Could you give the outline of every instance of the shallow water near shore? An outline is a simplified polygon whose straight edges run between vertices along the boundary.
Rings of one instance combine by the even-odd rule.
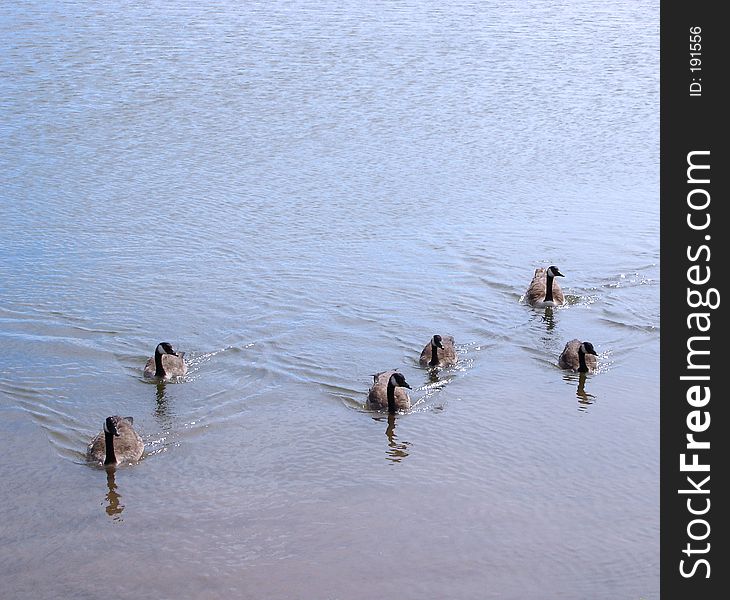
[[[25,2],[0,10],[3,110],[0,114],[0,335],[3,351],[0,363],[0,588],[6,598],[97,598],[103,582],[119,598],[343,598],[658,599],[659,595],[659,307],[658,2],[456,3],[221,3],[215,9],[184,3],[173,10],[135,5]],[[140,463],[110,471],[85,463],[86,445],[110,414],[131,415],[148,451]],[[373,373],[398,368],[411,385],[412,410],[394,416],[367,410],[365,401]],[[558,265],[567,305],[552,309],[531,309],[521,300],[535,268]],[[142,368],[160,340],[185,350],[190,370],[182,379],[160,384],[143,379]],[[573,337],[591,341],[599,352],[599,372],[582,376],[557,368],[559,351]],[[454,335],[460,361],[452,368],[430,371],[417,364],[422,348],[434,333]]]

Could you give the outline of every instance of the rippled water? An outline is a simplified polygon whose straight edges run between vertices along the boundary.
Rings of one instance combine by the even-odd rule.
[[[8,598],[96,598],[104,585],[115,598],[541,598],[658,598],[658,489],[659,403],[658,2],[458,2],[257,2],[167,6],[130,3],[20,2],[0,8],[0,337],[3,349],[0,367],[0,588]],[[110,472],[85,464],[84,449],[109,414],[132,415],[148,449],[142,462]],[[364,409],[373,372],[400,368],[412,387],[412,411],[391,417]],[[536,266],[559,265],[569,305],[552,311],[529,308],[520,300]],[[162,339],[186,351],[191,369],[182,381],[158,385],[141,379],[142,367]],[[592,341],[599,353],[600,372],[581,377],[556,368],[564,342],[576,337]],[[455,335],[461,360],[453,369],[431,373],[418,366],[419,351],[434,333]]]

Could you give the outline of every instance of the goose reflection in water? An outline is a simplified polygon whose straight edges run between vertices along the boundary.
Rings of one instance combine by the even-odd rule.
[[[172,425],[172,417],[166,395],[166,383],[162,381],[156,384],[156,406],[154,412],[154,414],[159,424],[165,429],[170,429]]]
[[[579,380],[576,395],[578,399],[579,406],[579,410],[586,410],[589,405],[593,404],[595,400],[595,396],[586,392],[585,390],[585,386],[587,374],[583,372],[578,374],[579,376]]]
[[[440,380],[439,374],[437,369],[429,369],[428,374],[429,383],[430,383],[434,384],[439,382]]]
[[[409,454],[408,448],[411,444],[406,441],[399,443],[395,430],[397,414],[390,413],[385,416],[372,417],[375,420],[381,422],[387,419],[387,426],[385,434],[388,440],[388,447],[386,451],[386,460],[394,463],[398,463],[405,459]]]
[[[580,373],[573,373],[564,375],[564,380],[570,383],[577,382],[576,396],[578,400],[578,410],[584,411],[595,402],[596,396],[587,392],[585,388],[588,373],[582,372]]]
[[[166,406],[165,389],[165,382],[159,382],[156,386],[156,399],[158,407],[158,410],[164,410]]]
[[[554,316],[553,307],[547,306],[549,307],[545,307],[544,312],[542,319],[546,324],[546,329],[548,332],[553,330],[555,326],[555,321]]]
[[[124,509],[124,505],[120,503],[121,496],[117,491],[117,485],[115,481],[115,467],[107,467],[107,485],[108,491],[105,497],[105,513],[115,521],[122,521],[121,514]]]

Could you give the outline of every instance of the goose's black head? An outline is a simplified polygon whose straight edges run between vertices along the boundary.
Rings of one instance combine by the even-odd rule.
[[[432,340],[432,344],[438,348],[439,348],[443,349],[442,338],[439,334],[433,336]]]
[[[116,424],[117,421],[115,417],[110,416],[106,418],[104,425],[104,431],[111,434],[115,436],[119,436],[120,435],[117,429]]]
[[[393,385],[395,387],[405,387],[412,390],[411,386],[407,382],[403,374],[399,372],[394,372],[391,376],[389,380],[389,384]]]
[[[178,355],[171,343],[167,342],[161,342],[156,349],[159,354],[165,354]]]
[[[557,267],[553,265],[553,266],[548,267],[547,271],[548,275],[550,275],[554,277],[557,276],[564,277],[564,275],[559,271],[558,267]]]
[[[582,344],[583,349],[586,354],[591,354],[597,356],[599,356],[598,355],[593,346],[591,342],[585,341]]]

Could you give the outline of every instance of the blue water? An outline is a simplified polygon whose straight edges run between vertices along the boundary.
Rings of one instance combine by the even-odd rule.
[[[0,7],[0,397],[0,588],[8,598],[96,598],[104,585],[117,598],[425,598],[576,599],[659,598],[659,299],[659,2],[456,2],[223,2],[216,5],[22,2]],[[109,414],[131,415],[148,448],[143,461],[108,474],[83,460],[86,446]],[[412,410],[392,417],[365,409],[373,372],[401,369],[411,386]],[[528,308],[521,299],[536,267],[558,264],[568,305],[551,311]],[[143,364],[163,339],[185,351],[191,369],[182,381],[156,385],[141,378]],[[599,354],[599,372],[582,377],[559,370],[556,359],[568,339],[591,340]],[[435,332],[456,337],[458,366],[431,374],[417,364],[421,349]]]

